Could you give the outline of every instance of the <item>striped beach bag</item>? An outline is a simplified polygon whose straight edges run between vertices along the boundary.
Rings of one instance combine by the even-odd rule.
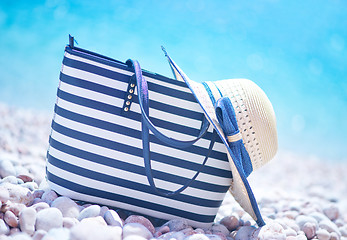
[[[193,227],[209,227],[213,222],[219,207],[232,182],[232,176],[224,144],[214,129],[207,120],[201,107],[184,81],[169,78],[141,69],[138,62],[130,60],[124,63],[74,46],[72,38],[66,48],[61,70],[47,157],[47,180],[51,188],[61,195],[69,196],[73,199],[101,204],[167,220],[178,218],[186,219]]]

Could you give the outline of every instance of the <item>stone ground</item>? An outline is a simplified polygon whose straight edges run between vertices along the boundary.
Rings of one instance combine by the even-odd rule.
[[[7,239],[61,240],[118,239],[162,239],[215,240],[272,239],[295,240],[313,239],[330,240],[347,240],[347,162],[331,162],[311,157],[300,156],[286,152],[279,152],[274,160],[262,168],[251,174],[249,180],[259,204],[262,214],[267,225],[262,228],[256,228],[255,222],[240,208],[231,195],[227,195],[217,215],[215,224],[209,229],[193,229],[184,220],[174,219],[158,227],[144,216],[124,214],[100,205],[78,203],[64,196],[59,197],[45,185],[45,158],[52,114],[36,111],[13,108],[0,103],[0,240]]]

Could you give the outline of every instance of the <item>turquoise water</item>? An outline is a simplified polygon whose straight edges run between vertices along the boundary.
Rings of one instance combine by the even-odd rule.
[[[171,56],[192,80],[200,81],[233,78],[249,78],[262,87],[272,101],[277,117],[280,148],[317,156],[329,160],[346,161],[347,74],[347,2],[342,0],[322,1],[283,1],[279,0],[257,1],[114,1],[55,1],[6,1],[0,1],[0,101],[8,104],[52,111],[64,47],[68,42],[68,34],[74,35],[81,47],[124,61],[129,58],[138,59],[143,68],[169,76],[171,72],[159,46],[164,45]]]

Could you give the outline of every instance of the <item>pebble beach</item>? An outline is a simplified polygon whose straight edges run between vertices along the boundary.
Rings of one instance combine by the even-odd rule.
[[[322,159],[312,156],[301,156],[291,152],[279,151],[274,160],[250,175],[249,181],[259,205],[263,218],[267,224],[259,229],[253,220],[235,201],[231,195],[227,194],[211,228],[207,229],[192,228],[182,219],[173,219],[160,226],[144,216],[125,214],[105,206],[87,203],[76,202],[66,196],[59,196],[49,188],[45,180],[45,163],[52,113],[11,107],[0,102],[0,240],[66,240],[125,239],[129,240],[136,239],[221,240],[302,240],[309,239],[332,240],[347,240],[347,162],[336,162]]]

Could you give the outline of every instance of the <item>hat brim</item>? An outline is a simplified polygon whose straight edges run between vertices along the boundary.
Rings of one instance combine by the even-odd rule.
[[[215,108],[203,84],[190,80],[187,76],[168,55],[168,58],[174,74],[177,80],[181,80],[185,82],[191,91],[202,108],[204,112],[206,117],[213,126],[216,131],[225,145],[227,154],[231,169],[233,178],[229,189],[231,193],[235,199],[246,212],[255,220],[259,227],[266,225],[262,218],[257,203],[246,176],[243,170],[241,160],[234,155],[229,146],[228,141],[224,134],[222,129],[217,119],[215,112]],[[218,96],[218,92],[212,93],[214,96]]]

